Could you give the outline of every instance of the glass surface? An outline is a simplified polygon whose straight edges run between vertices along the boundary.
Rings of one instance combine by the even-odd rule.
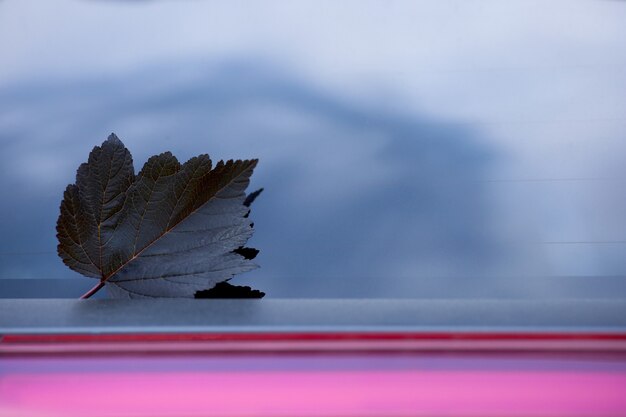
[[[260,249],[260,269],[235,278],[232,283],[253,285],[273,297],[626,297],[626,211],[624,159],[626,148],[626,3],[617,1],[344,1],[340,2],[74,1],[46,2],[0,0],[0,223],[0,280],[76,278],[93,284],[65,267],[56,254],[55,224],[63,191],[91,149],[114,131],[132,152],[137,171],[149,156],[168,150],[183,160],[207,152],[215,159],[260,158],[251,189],[266,188],[252,209],[257,232],[249,244]]]

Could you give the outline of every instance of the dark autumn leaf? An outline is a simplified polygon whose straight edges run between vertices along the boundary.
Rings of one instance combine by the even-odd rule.
[[[257,267],[251,260],[258,250],[243,247],[253,233],[252,222],[248,219],[249,205],[259,192],[246,196],[245,192],[257,160],[219,161],[214,168],[208,155],[199,155],[182,164],[169,152],[151,157],[139,173],[135,176],[132,157],[121,141],[113,133],[102,145],[93,149],[87,163],[82,164],[77,171],[76,184],[69,184],[65,192],[57,225],[58,252],[64,263],[72,269],[84,275],[99,279],[100,283],[93,292],[105,285],[113,297],[193,297],[196,292],[214,287],[217,283],[226,281],[236,274],[251,270]]]

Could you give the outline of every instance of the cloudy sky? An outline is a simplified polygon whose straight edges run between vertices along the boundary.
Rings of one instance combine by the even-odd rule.
[[[258,232],[251,243],[261,249],[261,269],[235,280],[256,285],[274,296],[419,296],[432,283],[472,295],[478,285],[489,294],[542,294],[550,282],[559,282],[550,294],[569,291],[562,284],[586,278],[624,296],[626,269],[626,211],[624,159],[626,151],[626,3],[618,1],[317,1],[305,2],[121,1],[54,1],[5,0],[0,2],[0,147],[3,157],[0,186],[9,192],[0,203],[0,279],[75,277],[56,257],[54,230],[61,193],[91,149],[114,130],[133,152],[136,170],[150,155],[171,149],[181,160],[205,152],[217,159],[257,157],[261,160],[253,185],[267,188],[253,211]]]

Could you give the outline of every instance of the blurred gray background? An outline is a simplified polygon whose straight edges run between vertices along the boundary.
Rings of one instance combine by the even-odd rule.
[[[503,298],[626,297],[626,2],[613,1],[452,0],[398,1],[167,1],[5,0],[0,2],[0,261],[0,296],[77,296],[94,282],[67,269],[56,255],[55,224],[62,192],[92,148],[114,131],[132,152],[137,171],[150,155],[169,150],[182,160],[203,152],[215,159],[260,158],[251,188],[266,187],[252,209],[257,232],[249,244],[260,249],[260,269],[235,278],[231,283],[253,285],[273,297],[488,297]]]

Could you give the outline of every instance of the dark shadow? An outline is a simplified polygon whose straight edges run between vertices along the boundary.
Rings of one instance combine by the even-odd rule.
[[[217,284],[214,288],[207,290],[196,292],[195,297],[197,299],[225,299],[264,298],[265,293],[247,286],[235,286],[227,282],[222,282]]]

